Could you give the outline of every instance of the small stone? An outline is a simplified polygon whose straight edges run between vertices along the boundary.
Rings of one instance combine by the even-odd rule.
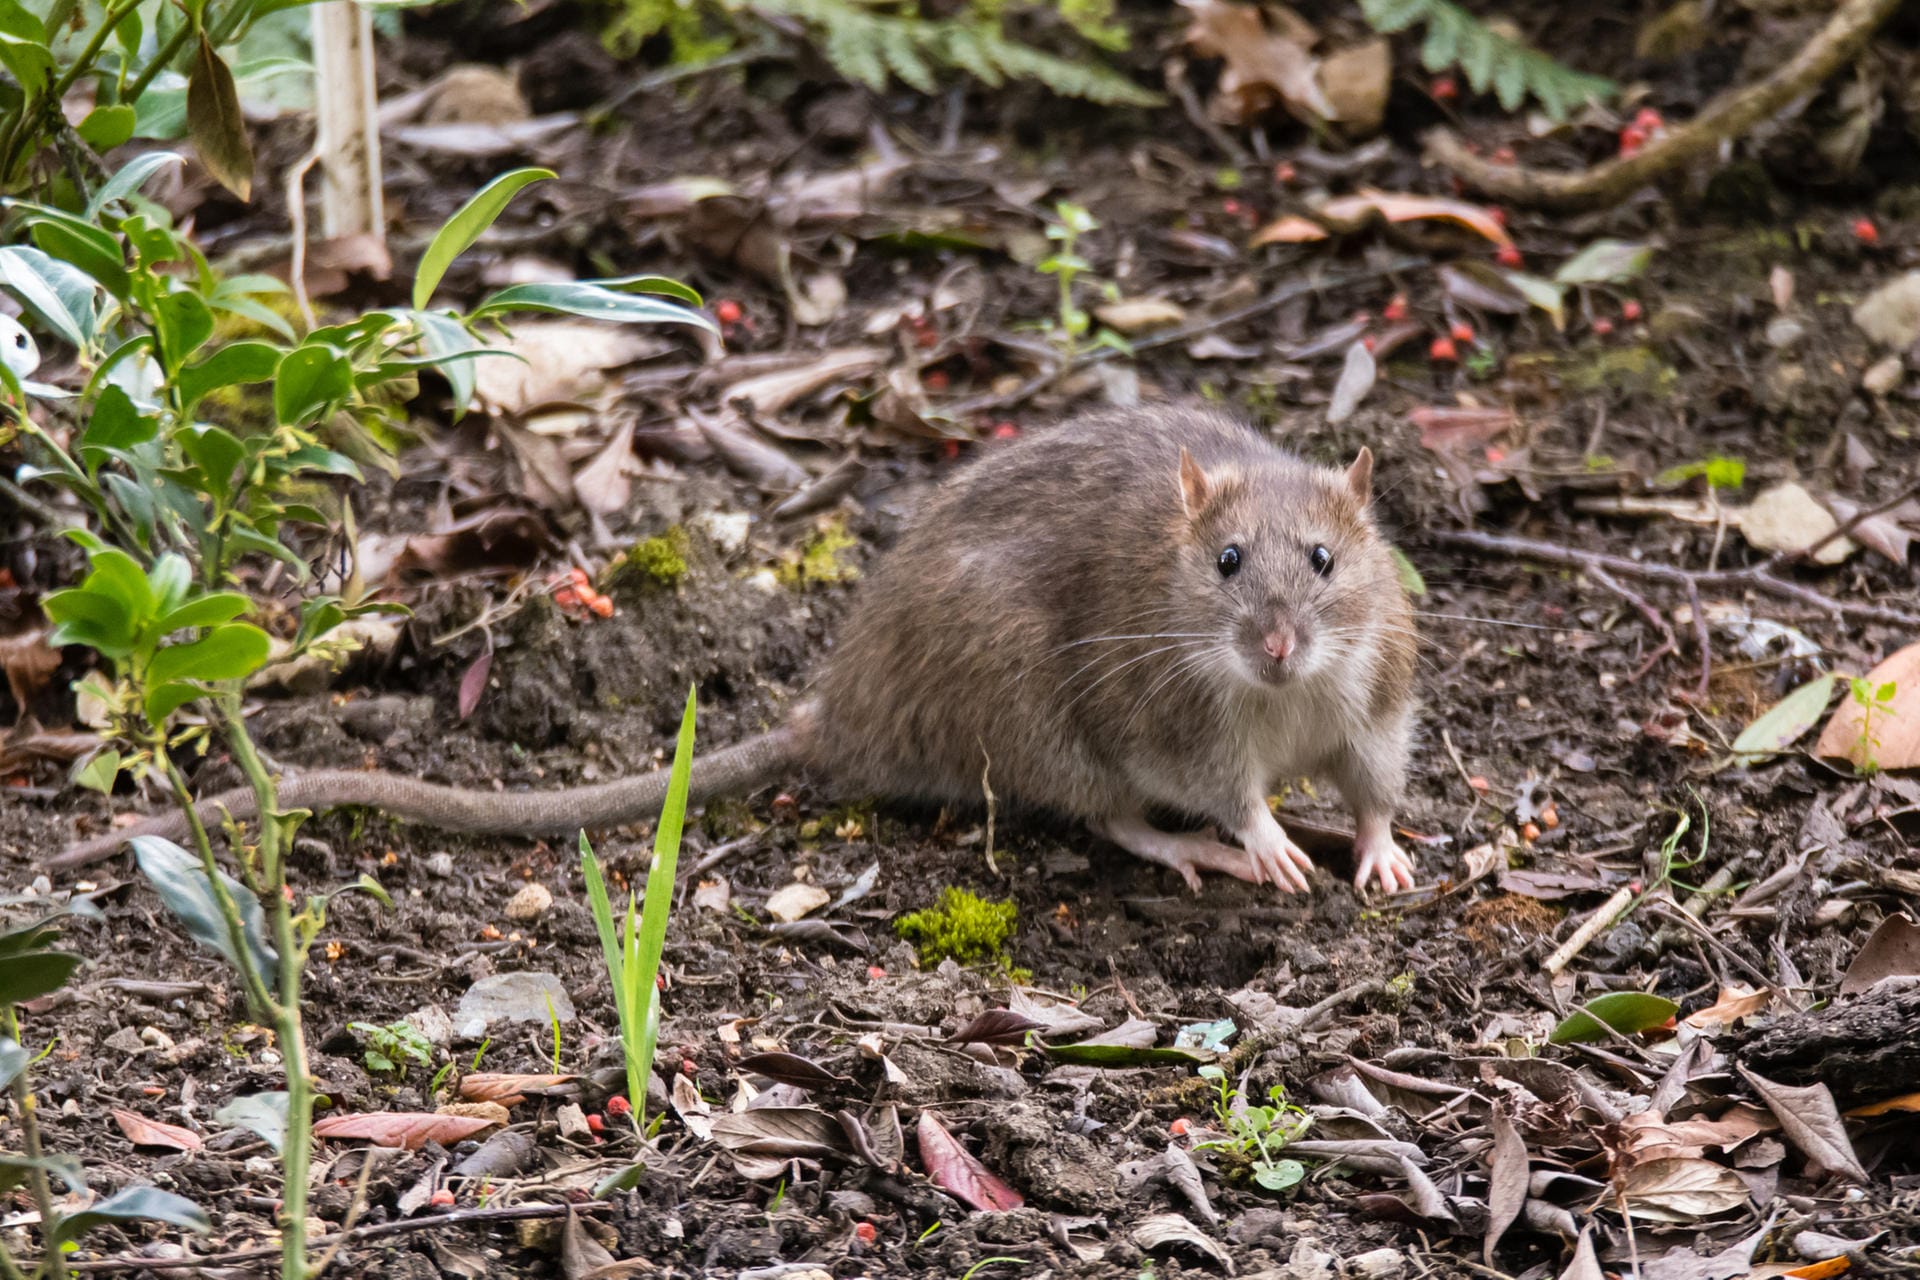
[[[789,923],[798,920],[831,901],[831,895],[817,885],[796,882],[787,885],[770,895],[766,905],[767,910],[778,922]]]
[[[745,512],[716,512],[703,513],[693,521],[695,527],[702,531],[719,550],[728,555],[736,554],[745,548],[750,531],[751,517]]]
[[[1874,396],[1885,396],[1894,390],[1904,379],[1905,371],[1902,359],[1898,353],[1884,357],[1868,368],[1862,376],[1862,387]]]
[[[428,857],[425,866],[427,873],[433,877],[442,879],[451,878],[454,873],[455,864],[451,854],[447,852],[436,852]]]
[[[1399,1251],[1391,1248],[1381,1248],[1357,1255],[1347,1260],[1347,1275],[1354,1277],[1362,1277],[1368,1280],[1397,1280],[1406,1273],[1407,1260]]]
[[[1768,343],[1776,349],[1786,349],[1796,344],[1805,334],[1805,326],[1799,321],[1787,316],[1779,316],[1769,321],[1765,330],[1765,336]]]
[[[538,882],[530,882],[522,887],[506,905],[505,914],[510,921],[529,922],[539,919],[551,906],[553,900],[551,892]]]
[[[1895,278],[1872,292],[1855,307],[1852,314],[1855,322],[1871,339],[1893,349],[1904,350],[1920,339],[1920,271],[1913,271]]]
[[[593,1136],[592,1131],[588,1125],[584,1111],[577,1103],[566,1103],[557,1108],[555,1112],[555,1120],[559,1134],[562,1138],[578,1142],[590,1144]]]
[[[454,1030],[452,1018],[438,1005],[428,1005],[406,1015],[404,1021],[422,1035],[434,1047],[445,1048],[451,1043]]]
[[[243,1170],[250,1177],[271,1177],[277,1175],[279,1164],[277,1159],[265,1156],[253,1156],[244,1161]]]
[[[123,1056],[145,1053],[149,1049],[138,1030],[130,1026],[123,1026],[110,1035],[105,1042],[105,1047]]]
[[[1339,1261],[1338,1257],[1303,1239],[1297,1240],[1286,1264],[1279,1272],[1288,1280],[1333,1280]]]
[[[761,569],[747,576],[743,581],[746,587],[768,594],[776,594],[782,589],[779,579],[771,569]]]
[[[455,1017],[457,1033],[464,1038],[483,1034],[490,1023],[503,1021],[546,1025],[556,1018],[564,1024],[575,1019],[575,1010],[558,975],[544,972],[511,972],[488,976],[476,981],[463,996]]]
[[[30,887],[30,892],[37,896],[49,896],[52,892],[52,883],[49,877],[45,875],[35,876]]]

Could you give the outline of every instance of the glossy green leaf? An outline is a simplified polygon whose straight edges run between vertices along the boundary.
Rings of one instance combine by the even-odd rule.
[[[703,306],[703,300],[698,291],[679,281],[666,277],[654,275],[637,275],[633,276],[596,280],[583,282],[622,292],[659,294],[677,299],[694,307]]]
[[[218,626],[197,641],[166,646],[156,653],[148,669],[148,680],[156,684],[183,679],[210,681],[241,679],[253,674],[265,664],[271,651],[271,640],[263,630],[248,623],[230,622]]]
[[[1733,742],[1732,750],[1742,763],[1753,763],[1786,751],[1818,722],[1824,713],[1838,678],[1832,674],[1826,674],[1802,684],[1748,725]]]
[[[619,292],[585,282],[551,282],[512,285],[487,297],[474,312],[475,319],[516,312],[555,313],[619,323],[686,324],[718,334],[718,326],[711,318],[677,303],[645,295]]]
[[[78,1238],[87,1231],[99,1226],[138,1221],[158,1221],[198,1233],[210,1231],[212,1225],[208,1215],[193,1202],[179,1195],[150,1186],[135,1186],[126,1188],[97,1202],[85,1210],[58,1218],[49,1233],[50,1241],[55,1247]]]
[[[287,1095],[283,1090],[236,1097],[214,1114],[215,1121],[221,1124],[247,1129],[265,1140],[277,1154],[283,1151],[287,1124]]]
[[[176,437],[185,456],[199,469],[201,479],[210,495],[225,501],[232,491],[236,471],[246,459],[246,447],[225,428],[209,425],[200,425],[181,432]]]
[[[1047,1055],[1057,1061],[1073,1064],[1107,1068],[1164,1065],[1195,1066],[1212,1060],[1209,1056],[1182,1049],[1163,1047],[1142,1047],[1102,1044],[1043,1045]]]
[[[254,161],[250,140],[232,72],[204,34],[198,42],[186,93],[186,116],[188,131],[207,171],[243,202],[250,200]]]
[[[1653,249],[1651,245],[1636,244],[1610,239],[1601,239],[1590,244],[1566,262],[1554,273],[1554,282],[1565,285],[1625,283],[1643,274],[1651,260]]]
[[[130,839],[138,865],[163,902],[178,917],[193,940],[219,953],[238,970],[241,962],[232,947],[222,914],[200,861],[169,840],[151,836],[137,836]],[[251,962],[270,990],[275,987],[278,958],[268,941],[264,915],[258,900],[241,883],[222,872],[219,879],[238,906],[242,924],[241,932]]]
[[[157,560],[147,573],[152,602],[152,613],[157,618],[169,614],[185,600],[192,581],[192,568],[182,554],[170,552]]]
[[[200,685],[187,681],[174,681],[162,684],[149,684],[142,706],[143,711],[149,723],[158,726],[163,725],[170,716],[181,707],[207,694],[207,690]]]
[[[468,355],[487,350],[451,313],[416,311],[411,316],[421,333],[421,345],[448,381],[453,403],[453,415],[456,422],[471,408],[476,388],[476,378]]]
[[[283,425],[295,425],[313,420],[328,406],[349,396],[353,387],[351,365],[344,354],[332,346],[308,342],[288,352],[281,360],[274,379],[274,403],[277,420]]]
[[[126,299],[131,282],[120,243],[104,230],[57,211],[37,212],[30,214],[33,240],[40,249],[54,259],[66,262],[86,274],[117,298]]]
[[[86,1187],[84,1174],[78,1159],[70,1155],[50,1155],[34,1158],[14,1154],[0,1153],[0,1191],[7,1191],[24,1184],[33,1172],[42,1172],[58,1180],[69,1189],[77,1190]]]
[[[181,370],[176,383],[182,397],[189,410],[209,393],[229,387],[267,382],[273,378],[283,355],[281,347],[262,341],[238,341],[223,345],[204,361]]]
[[[89,275],[26,244],[0,247],[0,281],[13,291],[31,312],[61,339],[78,348],[85,348],[96,320],[91,302],[82,302],[75,290],[74,277],[83,282],[88,295],[99,287]]]
[[[120,386],[108,385],[96,398],[93,411],[79,440],[79,448],[88,466],[96,468],[106,460],[110,451],[126,450],[154,439],[158,430],[158,422],[154,417],[140,413],[124,390]]]
[[[1300,1182],[1305,1176],[1305,1167],[1300,1161],[1289,1159],[1281,1159],[1277,1161],[1256,1163],[1253,1173],[1253,1181],[1265,1190],[1277,1192],[1287,1190]]]
[[[130,106],[122,104],[111,104],[96,107],[83,119],[77,130],[82,139],[97,152],[106,152],[123,144],[131,138],[137,119],[135,110]]]
[[[55,592],[42,599],[42,609],[55,625],[47,642],[56,647],[72,644],[84,645],[111,659],[124,658],[131,652],[136,626],[125,602],[111,595],[91,591],[83,587]]]
[[[452,263],[490,227],[517,193],[531,183],[555,177],[554,171],[542,168],[523,168],[500,175],[478,192],[439,229],[423,255],[416,275],[412,298],[414,309],[424,309]]]
[[[14,955],[0,956],[0,1005],[17,1004],[48,994],[64,986],[82,958],[74,953],[51,951],[30,951]]]
[[[182,365],[211,338],[214,328],[213,316],[207,305],[197,294],[185,289],[179,289],[160,298],[154,308],[155,325],[161,346],[170,368]]]
[[[0,0],[0,66],[4,66],[27,93],[37,95],[47,88],[54,66],[45,24],[16,0]]]
[[[1662,1026],[1676,1015],[1678,1006],[1675,1002],[1655,995],[1630,991],[1606,993],[1595,998],[1555,1027],[1549,1036],[1549,1043],[1564,1044],[1609,1038],[1608,1028],[1618,1034],[1629,1035]]]
[[[26,1048],[10,1038],[0,1037],[0,1090],[5,1090],[25,1071],[32,1061],[32,1055]]]
[[[156,632],[161,635],[192,627],[216,626],[231,621],[249,609],[249,598],[239,592],[225,591],[207,594],[181,604],[162,617],[156,627]]]
[[[89,220],[95,218],[107,205],[134,195],[159,172],[171,165],[184,164],[183,158],[175,153],[154,150],[129,161],[107,180],[94,194],[88,205],[87,212]]]

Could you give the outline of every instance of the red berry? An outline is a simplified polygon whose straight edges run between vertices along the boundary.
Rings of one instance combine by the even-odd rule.
[[[1622,304],[1622,314],[1624,319],[1630,322],[1641,320],[1643,312],[1642,306],[1638,301],[1629,299]]]
[[[868,970],[868,976],[870,980],[877,981],[885,979],[887,975],[886,969],[878,965],[871,965]]]
[[[1297,178],[1297,170],[1291,162],[1283,161],[1276,164],[1274,171],[1274,179],[1278,182],[1284,184],[1292,183]]]
[[[1494,151],[1491,156],[1494,163],[1510,165],[1516,162],[1517,156],[1511,147],[1502,146]]]
[[[454,1194],[449,1190],[443,1188],[433,1192],[428,1203],[434,1207],[452,1207],[456,1201]]]
[[[1492,465],[1499,465],[1507,459],[1507,453],[1502,447],[1489,445],[1485,447],[1483,452],[1486,459]]]
[[[916,346],[922,349],[930,349],[936,347],[941,339],[938,332],[931,324],[920,324],[915,326],[914,342]]]
[[[1377,340],[1372,334],[1364,336],[1361,340],[1361,344],[1367,352],[1372,353],[1376,350]]]
[[[1635,125],[1628,125],[1620,130],[1618,153],[1622,158],[1630,157],[1638,152],[1647,142],[1647,132]]]
[[[1592,323],[1592,329],[1595,334],[1603,336],[1611,334],[1614,329],[1613,321],[1605,317],[1598,317]]]
[[[1433,340],[1429,348],[1429,354],[1431,359],[1436,362],[1455,362],[1458,357],[1457,347],[1453,339],[1449,337],[1440,337]]]
[[[1630,892],[1637,895],[1642,892],[1642,883],[1637,879],[1629,881],[1628,886]]]
[[[1227,197],[1221,201],[1222,211],[1229,216],[1237,218],[1241,216],[1245,207],[1237,198]]]
[[[960,455],[960,442],[956,439],[949,438],[941,441],[941,448],[942,456],[948,460],[956,460]]]
[[[1184,1136],[1191,1129],[1191,1123],[1189,1119],[1182,1117],[1172,1122],[1169,1128],[1169,1135],[1176,1137]]]
[[[1451,326],[1450,333],[1452,338],[1459,343],[1473,343],[1475,339],[1475,332],[1472,326],[1465,322],[1456,322]]]
[[[855,1228],[855,1235],[863,1244],[871,1245],[877,1241],[877,1229],[871,1222],[863,1221],[857,1224]]]
[[[990,434],[993,439],[1005,441],[1016,439],[1020,434],[1020,430],[1015,424],[1005,421],[994,423]]]
[[[1397,322],[1404,321],[1407,317],[1409,312],[1407,298],[1402,294],[1397,294],[1384,306],[1382,314],[1384,319],[1389,322]]]
[[[1489,219],[1497,226],[1505,228],[1508,222],[1508,216],[1503,208],[1496,206],[1488,206],[1485,211]]]
[[[1861,243],[1867,245],[1877,244],[1880,236],[1876,225],[1872,220],[1864,217],[1855,221],[1852,226],[1852,231],[1856,239]]]
[[[1664,128],[1664,121],[1662,115],[1657,109],[1650,107],[1643,107],[1636,114],[1633,120],[1633,126],[1639,129],[1645,134],[1649,136]]]
[[[1365,310],[1361,310],[1355,312],[1351,318],[1352,323],[1363,325],[1370,324],[1372,320],[1372,314]]]
[[[630,1102],[622,1095],[614,1095],[608,1099],[605,1108],[605,1112],[608,1116],[617,1117],[624,1117],[630,1114],[632,1109]]]
[[[585,1118],[585,1123],[590,1132],[598,1134],[604,1131],[605,1123],[602,1115],[598,1113],[588,1113]]]
[[[1515,245],[1508,243],[1500,247],[1495,256],[1496,261],[1501,265],[1512,268],[1517,268],[1523,265],[1524,260],[1521,253]]]
[[[1458,86],[1456,80],[1450,76],[1442,76],[1436,78],[1430,83],[1429,90],[1431,96],[1437,101],[1445,102],[1455,100],[1458,96]]]
[[[738,324],[743,315],[743,309],[739,303],[731,299],[722,299],[716,303],[714,309],[715,317],[724,325]]]
[[[945,371],[938,369],[928,371],[921,379],[926,390],[936,392],[947,391],[949,384],[949,377]]]

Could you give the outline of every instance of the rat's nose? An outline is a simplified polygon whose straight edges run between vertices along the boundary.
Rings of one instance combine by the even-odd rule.
[[[1293,625],[1280,621],[1263,637],[1263,648],[1266,654],[1275,661],[1283,662],[1291,656],[1297,646],[1297,638]]]

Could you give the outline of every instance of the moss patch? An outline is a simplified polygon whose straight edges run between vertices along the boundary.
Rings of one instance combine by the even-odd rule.
[[[990,902],[966,890],[950,887],[943,889],[939,905],[901,917],[894,925],[898,934],[916,947],[923,965],[933,965],[949,957],[962,964],[996,961],[1005,964],[1004,948],[1016,925],[1017,911],[1013,901]]]
[[[825,526],[804,544],[797,554],[789,555],[775,570],[777,578],[785,585],[795,588],[849,582],[859,577],[859,571],[846,554],[858,545],[858,540],[848,533],[843,522],[835,521]]]
[[[689,572],[688,556],[691,550],[691,542],[685,529],[675,524],[660,535],[643,540],[630,549],[625,558],[623,569],[646,581],[659,586],[673,586],[685,579]]]

